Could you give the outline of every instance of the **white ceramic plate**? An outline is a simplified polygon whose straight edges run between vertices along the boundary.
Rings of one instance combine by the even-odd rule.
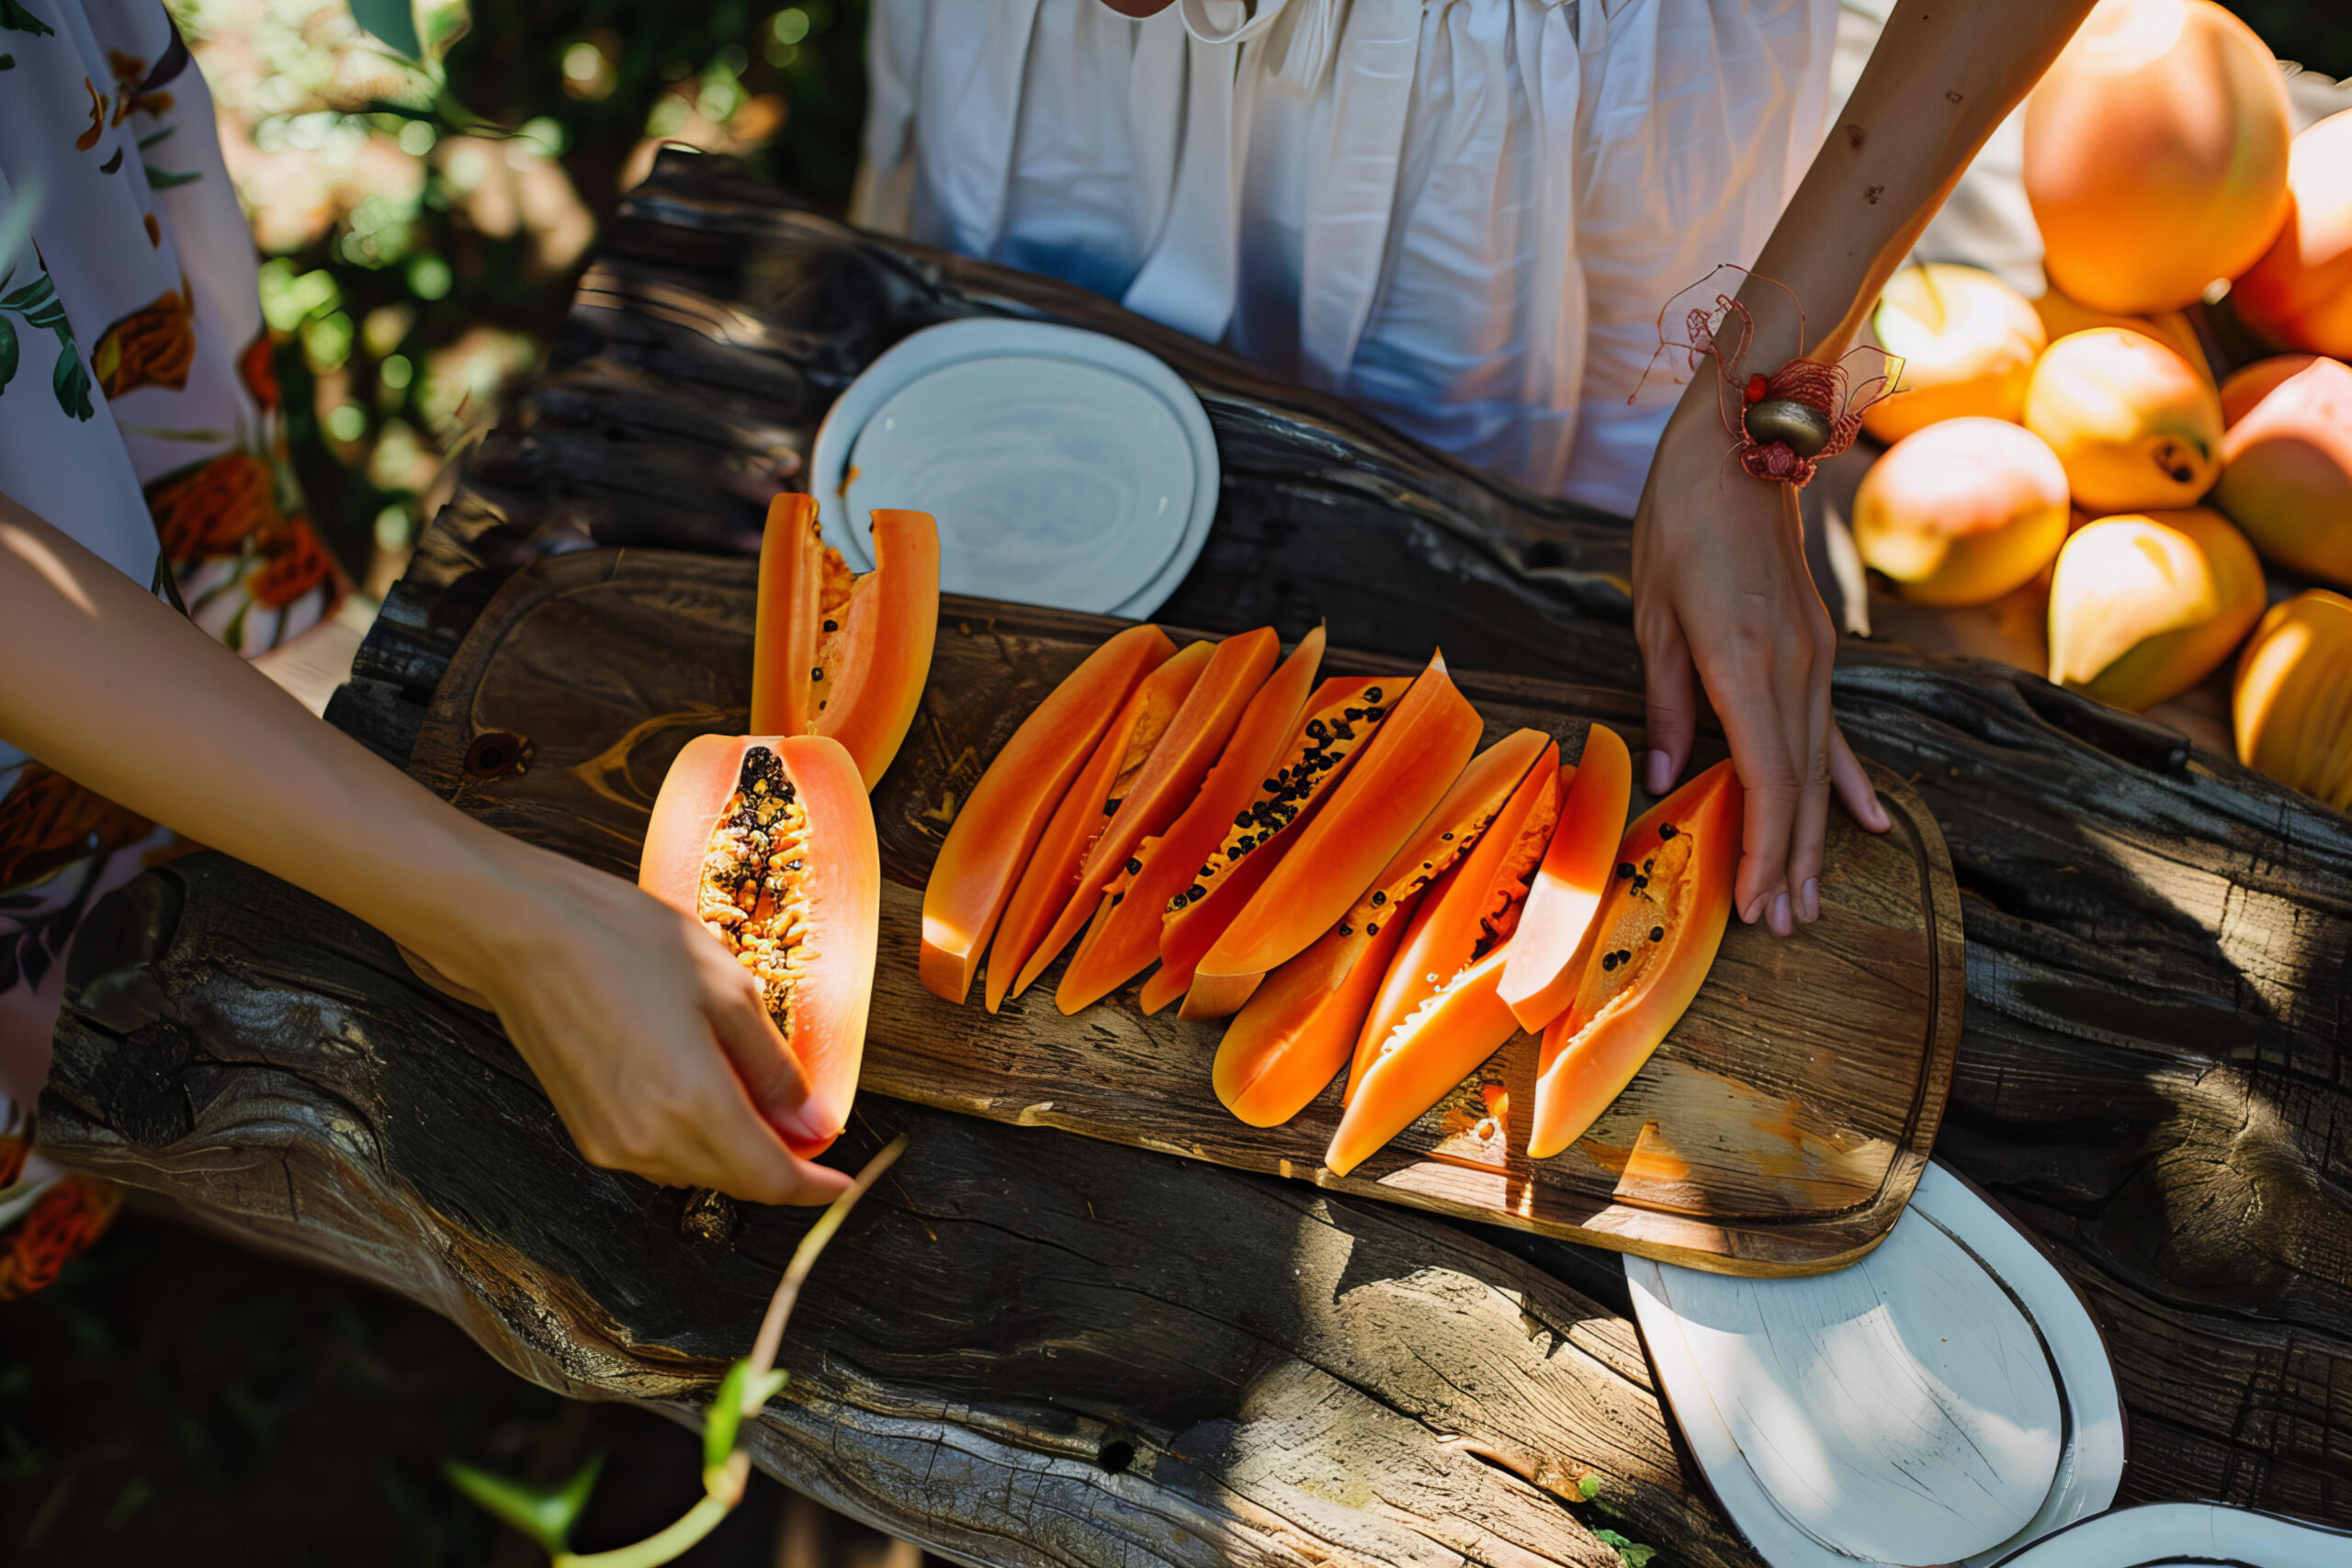
[[[2195,1568],[2199,1565],[2227,1564],[2238,1568],[2342,1568],[2352,1560],[2352,1534],[2273,1516],[2205,1504],[2158,1504],[2119,1509],[2067,1527],[2000,1561],[2000,1568]]]
[[[1739,1280],[1629,1257],[1624,1261],[1638,1320],[1668,1403],[1711,1485],[1736,1525],[1772,1568],[1856,1568],[1857,1562],[1987,1562],[2111,1503],[2124,1456],[2120,1400],[2102,1340],[2078,1296],[2033,1244],[1958,1178],[1930,1163],[1893,1235],[1849,1270],[1805,1279]]]
[[[1158,608],[1196,560],[1216,509],[1220,476],[1214,434],[1196,395],[1168,366],[1141,349],[1098,333],[1026,320],[978,319],[943,323],[910,335],[878,357],[842,395],[817,431],[808,474],[827,537],[858,570],[874,559],[866,517],[874,509],[899,507],[930,512],[940,527],[943,590],[1141,619]]]

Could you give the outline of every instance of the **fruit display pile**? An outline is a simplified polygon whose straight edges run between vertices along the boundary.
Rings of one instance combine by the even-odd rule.
[[[2048,678],[2135,712],[2183,694],[2237,657],[2233,708],[2240,760],[2342,810],[2352,806],[2352,116],[2347,110],[2295,134],[2279,69],[2253,32],[2211,0],[2104,0],[2027,102],[2024,186],[2044,241],[2048,292],[2030,303],[1986,271],[1939,263],[1905,269],[1890,283],[1871,322],[1879,345],[1904,361],[1898,391],[1865,412],[1864,432],[1889,446],[1862,478],[1850,517],[1861,559],[1902,597],[1929,606],[1970,606],[2024,593],[2046,598]],[[2193,316],[2233,316],[2242,334],[2277,350],[2218,378]]]
[[[1019,726],[956,815],[924,894],[920,975],[930,991],[961,1004],[985,964],[982,1002],[993,1013],[1069,952],[1053,1001],[1072,1014],[1138,978],[1145,1010],[1228,1021],[1210,1072],[1216,1096],[1244,1123],[1284,1123],[1340,1079],[1345,1109],[1325,1162],[1342,1176],[1408,1127],[1521,1030],[1542,1035],[1531,1155],[1554,1156],[1574,1144],[1631,1080],[1688,1006],[1713,963],[1727,920],[1744,801],[1727,762],[1698,776],[1627,829],[1632,765],[1623,739],[1595,724],[1572,765],[1548,733],[1522,728],[1477,751],[1483,723],[1436,657],[1414,677],[1318,677],[1325,642],[1318,627],[1284,657],[1271,627],[1179,649],[1155,626],[1120,631],[1095,650]]]

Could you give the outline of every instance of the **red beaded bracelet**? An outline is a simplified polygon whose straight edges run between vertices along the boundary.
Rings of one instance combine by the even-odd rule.
[[[1813,477],[1818,464],[1849,448],[1860,430],[1863,410],[1893,390],[1902,361],[1873,348],[1857,348],[1847,355],[1877,354],[1882,363],[1879,373],[1854,388],[1842,360],[1831,363],[1798,356],[1770,374],[1752,373],[1741,380],[1738,368],[1754,336],[1754,318],[1746,304],[1718,290],[1710,308],[1689,308],[1684,318],[1687,344],[1673,344],[1666,335],[1665,320],[1675,300],[1660,310],[1658,355],[1678,348],[1687,353],[1693,374],[1702,359],[1713,359],[1719,375],[1719,408],[1741,468],[1752,477],[1801,488]],[[1747,268],[1725,264],[1674,299],[1708,288],[1725,269],[1751,277]],[[1721,388],[1740,389],[1737,417],[1721,408]],[[1736,341],[1726,353],[1724,330],[1735,317],[1738,322]],[[1804,310],[1798,302],[1801,345],[1805,336]]]

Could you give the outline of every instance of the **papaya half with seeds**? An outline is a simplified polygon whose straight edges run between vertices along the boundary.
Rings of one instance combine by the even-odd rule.
[[[1483,729],[1479,716],[1453,684],[1439,653],[1389,713],[1321,810],[1302,827],[1295,844],[1198,964],[1200,976],[1222,978],[1262,975],[1309,947],[1362,894],[1459,777]]]
[[[991,942],[983,992],[986,1010],[996,1012],[1008,994],[1017,996],[1032,976],[1025,970],[1034,962],[1039,969],[1054,956],[1049,933],[1080,887],[1089,847],[1102,832],[1106,815],[1119,807],[1145,758],[1151,753],[1210,663],[1214,645],[1197,641],[1174,653],[1140,682],[1094,746],[1087,762],[1071,784],[1028,858]]]
[[[1551,743],[1541,731],[1521,729],[1471,760],[1444,798],[1340,920],[1304,953],[1271,972],[1237,1010],[1219,1046],[1212,1078],[1220,1099],[1239,1119],[1257,1126],[1279,1124],[1303,1110],[1348,1063],[1368,1011],[1419,905],[1430,888],[1477,846]]]
[[[1540,1055],[1529,1154],[1536,1158],[1558,1155],[1579,1139],[1631,1081],[1688,1008],[1713,965],[1731,911],[1734,879],[1740,858],[1744,794],[1728,760],[1698,775],[1636,820],[1622,842],[1611,883],[1598,915],[1589,958],[1573,1004],[1544,1032]]]
[[[1631,761],[1626,743],[1609,727],[1590,725],[1578,763],[1562,768],[1563,797],[1556,827],[1530,887],[1497,991],[1521,1028],[1539,1032],[1570,1005],[1582,973],[1578,964],[1611,874],[1631,798]]]
[[[1159,938],[1160,970],[1147,980],[1142,999],[1147,1011],[1155,1012],[1172,999],[1188,997],[1198,964],[1296,840],[1298,833],[1340,782],[1408,686],[1393,677],[1334,677],[1317,686],[1273,769],[1258,781],[1248,803],[1237,808],[1214,848],[1179,891],[1170,895]]]
[[[2352,599],[2324,590],[2312,590],[2271,606],[2249,641],[2237,667],[2233,705],[2236,748],[2240,761],[2340,811],[2352,812]]]
[[[1404,1130],[1510,1039],[1519,1025],[1497,991],[1531,878],[1557,827],[1559,770],[1555,749],[1547,747],[1476,847],[1421,905],[1359,1034],[1344,1113],[1324,1159],[1334,1174],[1346,1175]]]
[[[1303,637],[1289,658],[1251,694],[1224,750],[1192,801],[1162,834],[1146,837],[1109,885],[1056,993],[1057,1007],[1072,1014],[1127,982],[1157,961],[1167,905],[1193,883],[1197,867],[1220,848],[1236,818],[1258,794],[1262,780],[1282,762],[1283,749],[1298,727],[1317,672],[1327,639],[1319,625]]]
[[[754,1090],[755,1100],[794,1154],[809,1158],[830,1145],[846,1122],[861,1065],[875,963],[880,897],[879,850],[865,784],[848,750],[831,738],[808,736],[699,737],[687,743],[671,767],[657,795],[640,860],[639,887],[698,919],[759,981],[763,1006],[784,1041],[794,1082]]]
[[[1137,684],[1175,652],[1172,642],[1157,626],[1143,625],[1117,633],[1084,660],[1025,719],[989,765],[951,824],[925,888],[919,973],[925,988],[951,1002],[961,1003],[1032,852],[1080,768]]]
[[[938,615],[939,545],[934,520],[922,512],[882,510],[871,514],[876,569],[864,575],[851,573],[840,554],[821,542],[816,500],[805,494],[787,493],[771,502],[761,550],[750,725],[753,733],[828,735],[848,749],[870,791],[894,759],[918,708],[932,662]]]

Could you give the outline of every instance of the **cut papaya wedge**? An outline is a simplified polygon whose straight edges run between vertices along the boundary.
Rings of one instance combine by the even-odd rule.
[[[1352,1114],[1370,1068],[1382,1053],[1393,1048],[1397,1029],[1428,1000],[1448,987],[1469,966],[1511,936],[1532,876],[1557,822],[1558,776],[1557,749],[1544,736],[1544,745],[1468,853],[1447,876],[1442,891],[1430,896],[1376,993],[1358,1038],[1343,1100]],[[1433,1100],[1402,1111],[1403,1121],[1378,1141],[1385,1142]]]
[[[933,518],[922,512],[882,510],[871,513],[876,570],[852,574],[839,553],[822,543],[814,497],[787,492],[771,502],[761,551],[750,724],[755,734],[828,735],[850,750],[869,790],[878,782],[904,739],[920,703],[933,657],[938,612],[939,544]]]
[[[1060,983],[1056,1000],[1063,1012],[1073,1013],[1125,984],[1158,960],[1165,907],[1191,884],[1204,859],[1219,848],[1237,814],[1249,805],[1300,722],[1326,644],[1319,626],[1304,637],[1288,659],[1251,695],[1222,754],[1190,804],[1162,834],[1146,838],[1103,893],[1091,923]]]
[[[783,1038],[787,1056],[774,1082],[745,1084],[764,1115],[796,1156],[813,1156],[833,1142],[847,1120],[860,1068],[872,986],[880,898],[877,840],[864,783],[849,752],[831,738],[804,736],[701,737],[687,742],[665,776],[652,810],[640,860],[639,886],[675,908],[696,916],[759,981],[764,1008]]]
[[[1715,958],[1730,912],[1734,880],[1740,856],[1744,795],[1727,761],[1698,775],[1636,821],[1625,837],[1595,925],[1591,958],[1584,969],[1574,1002],[1545,1032],[1541,1048],[1529,1153],[1539,1158],[1561,1153],[1582,1135],[1634,1078],[1695,997]]]
[[[1362,895],[1458,778],[1476,744],[1483,722],[1448,678],[1441,653],[1378,726],[1358,761],[1333,789],[1327,805],[1302,827],[1295,842],[1198,964],[1199,975],[1220,977],[1264,974],[1310,946]]]
[[[1327,1152],[1324,1163],[1335,1175],[1344,1176],[1408,1127],[1519,1032],[1517,1021],[1497,992],[1508,958],[1507,947],[1486,954],[1442,988],[1430,995],[1392,1032],[1366,1071]]]
[[[1131,693],[1066,792],[1023,867],[991,942],[983,992],[987,1010],[996,1012],[1008,994],[1017,996],[1031,976],[1023,971],[1048,941],[1048,931],[1078,887],[1089,846],[1102,830],[1104,820],[1134,782],[1139,759],[1149,754],[1202,678],[1216,649],[1205,641],[1190,644],[1161,663]],[[1048,951],[1035,965],[1041,969],[1053,954]]]
[[[1623,830],[1631,795],[1631,759],[1623,740],[1607,727],[1591,725],[1577,765],[1563,769],[1564,794],[1558,824],[1531,886],[1497,992],[1523,1029],[1538,1033],[1570,1005],[1582,973],[1577,960],[1592,928]]]
[[[1428,889],[1475,847],[1551,745],[1548,736],[1531,729],[1516,732],[1473,759],[1447,795],[1340,923],[1302,954],[1272,972],[1255,995],[1246,996],[1221,1044],[1214,1078],[1221,1099],[1245,1121],[1266,1126],[1286,1121],[1311,1101],[1348,1061],[1371,1005]],[[1196,989],[1235,984],[1227,979],[1195,978]]]
[[[919,975],[927,990],[960,1004],[1033,850],[1079,771],[1135,688],[1176,650],[1159,628],[1146,624],[1118,633],[1094,651],[1041,703],[1000,750],[954,818],[925,887]]]
[[[1199,962],[1252,897],[1354,763],[1407,688],[1393,677],[1334,677],[1318,685],[1274,768],[1259,780],[1250,800],[1234,813],[1216,845],[1191,879],[1169,899],[1159,941],[1162,968],[1146,983],[1144,1003],[1150,1011],[1188,992]]]
[[[1416,893],[1374,934],[1362,928],[1334,928],[1301,954],[1272,971],[1227,1027],[1215,1059],[1211,1082],[1220,1100],[1241,1122],[1260,1128],[1285,1123],[1317,1098],[1346,1064],[1371,1000],[1408,929]]]
[[[1279,652],[1279,637],[1270,627],[1225,638],[1214,647],[1198,681],[1151,746],[1130,745],[1126,767],[1103,807],[1109,819],[1096,818],[1100,826],[1053,925],[1023,966],[1012,988],[1017,996],[1069,945],[1108,895],[1109,885],[1125,874],[1144,840],[1163,831],[1193,798],[1228,742],[1248,703],[1262,684]]]

